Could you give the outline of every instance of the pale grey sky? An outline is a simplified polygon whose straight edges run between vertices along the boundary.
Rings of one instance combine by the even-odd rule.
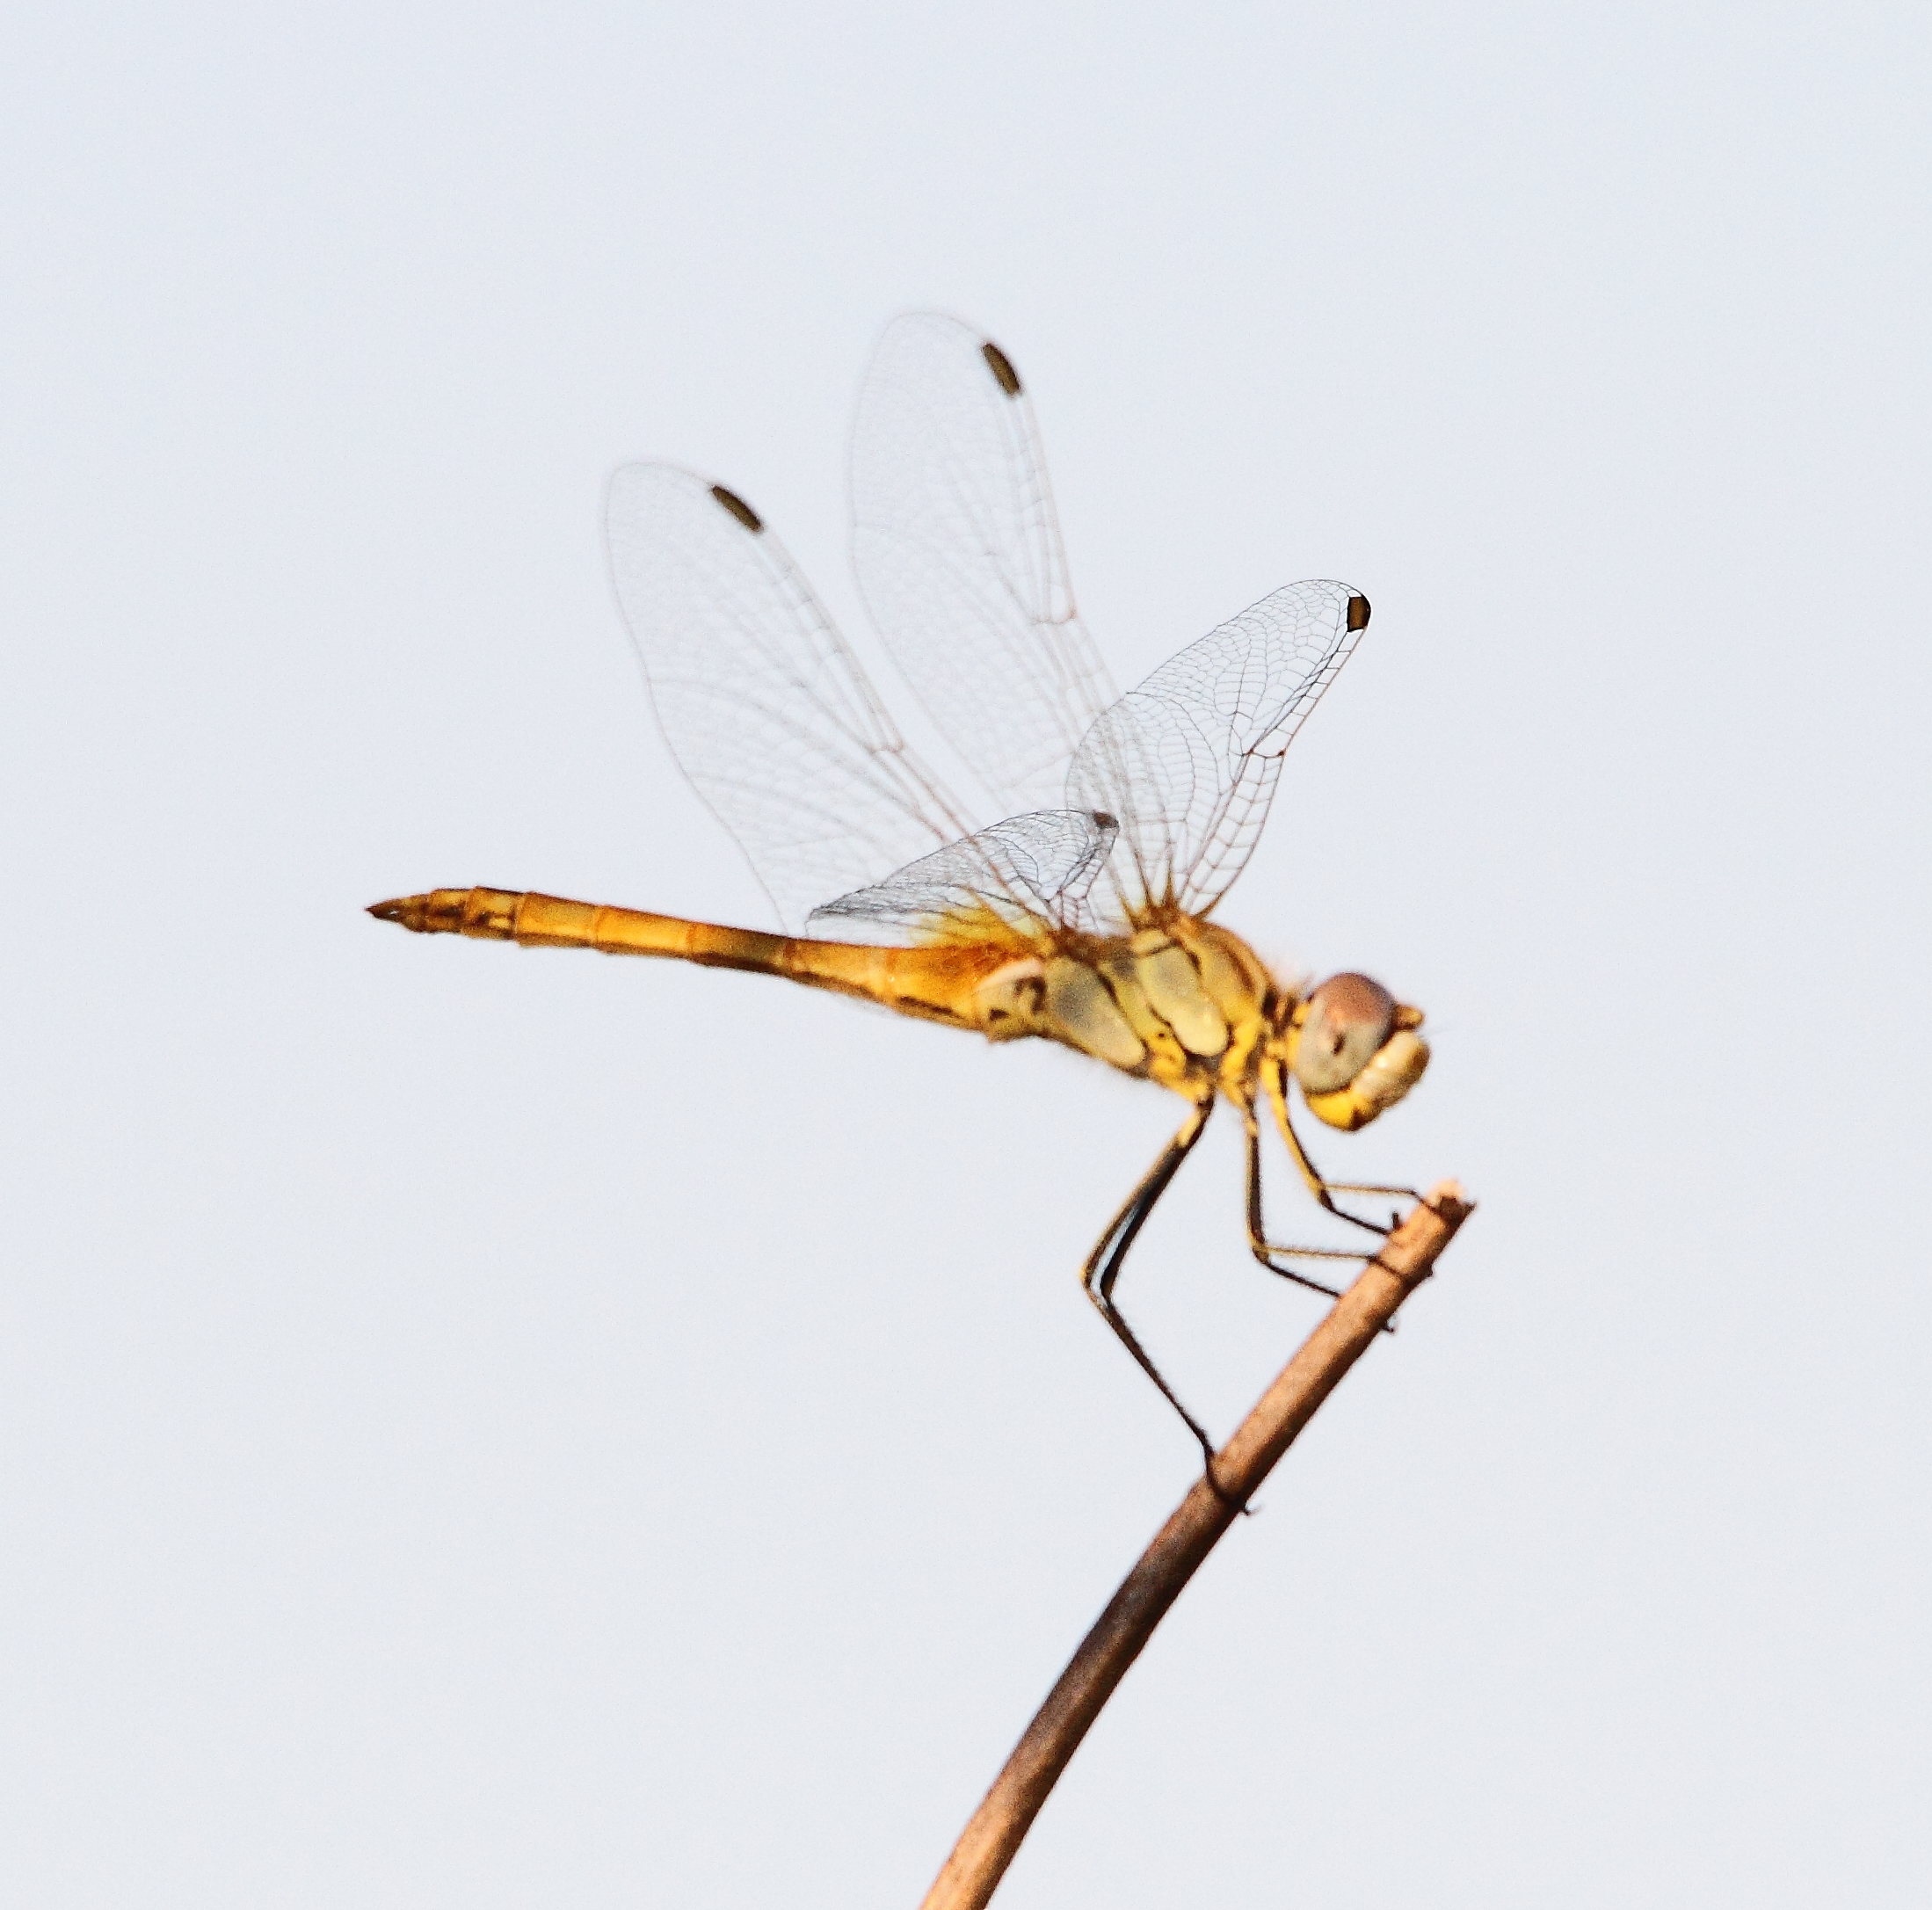
[[[1928,1899],[1927,1059],[1927,17],[1907,6],[785,7],[44,7],[15,16],[0,93],[8,835],[9,1268],[0,1293],[0,1839],[10,1900],[38,1906],[912,1905],[1081,1630],[1194,1473],[1195,1449],[1079,1297],[1079,1260],[1175,1120],[1169,1099],[1064,1053],[978,1042],[746,977],[403,936],[360,913],[379,897],[479,881],[765,926],[758,889],[665,755],[604,577],[600,489],[627,458],[695,464],[750,497],[867,646],[845,556],[843,455],[855,383],[879,326],[910,305],[968,314],[1012,353],[1037,403],[1084,610],[1124,680],[1284,581],[1346,577],[1376,606],[1363,648],[1294,747],[1267,839],[1222,919],[1285,963],[1367,969],[1428,1010],[1437,1059],[1412,1100],[1364,1136],[1320,1137],[1332,1173],[1464,1180],[1482,1210],[1187,1595],[1077,1760],[1002,1891],[1000,1906],[1919,1906]],[[1317,1317],[1246,1259],[1232,1125],[1220,1124],[1151,1226],[1124,1289],[1176,1383],[1224,1432]]]

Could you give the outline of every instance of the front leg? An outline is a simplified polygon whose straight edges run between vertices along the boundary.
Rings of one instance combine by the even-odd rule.
[[[1277,1057],[1263,1064],[1263,1078],[1276,1123],[1307,1187],[1320,1206],[1338,1218],[1383,1237],[1391,1231],[1396,1216],[1388,1226],[1362,1218],[1338,1206],[1332,1195],[1337,1192],[1399,1196],[1419,1203],[1422,1195],[1413,1188],[1371,1184],[1328,1182],[1316,1169],[1295,1132],[1289,1113],[1284,1066]],[[1250,1137],[1252,1235],[1259,1237],[1259,1179],[1254,1141],[1255,1121],[1250,1110],[1247,1116]],[[1319,1257],[1364,1258],[1322,1250],[1296,1250]]]
[[[1294,1268],[1277,1264],[1277,1256],[1292,1256],[1361,1263],[1373,1255],[1348,1250],[1275,1245],[1267,1241],[1263,1224],[1259,1126],[1252,1107],[1243,1107],[1246,1148],[1246,1226],[1251,1253],[1262,1266],[1275,1275],[1335,1299],[1341,1291]]]
[[[1278,1264],[1282,1256],[1365,1263],[1374,1260],[1375,1254],[1338,1249],[1275,1245],[1267,1242],[1262,1217],[1259,1127],[1252,1105],[1242,1105],[1246,1140],[1246,1218],[1250,1249],[1257,1261],[1273,1274],[1337,1300],[1341,1292],[1292,1267]],[[1397,1328],[1391,1319],[1380,1330],[1392,1334]]]

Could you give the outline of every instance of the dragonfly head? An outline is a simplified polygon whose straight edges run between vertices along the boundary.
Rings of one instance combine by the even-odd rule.
[[[1301,1085],[1309,1108],[1326,1124],[1349,1131],[1362,1127],[1402,1098],[1420,1078],[1429,1059],[1429,1049],[1415,1033],[1424,1019],[1420,1010],[1400,1004],[1380,984],[1360,974],[1344,973],[1333,977],[1290,1006],[1281,1037],[1281,1055]]]

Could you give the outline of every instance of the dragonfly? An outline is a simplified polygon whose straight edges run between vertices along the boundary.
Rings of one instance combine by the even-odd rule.
[[[908,744],[846,640],[761,515],[723,484],[669,463],[632,463],[611,479],[606,518],[609,567],[665,739],[684,774],[744,853],[786,932],[781,934],[487,886],[438,890],[374,904],[368,912],[412,931],[683,961],[781,977],[1002,1042],[1046,1039],[1176,1093],[1188,1105],[1183,1123],[1109,1223],[1082,1267],[1082,1285],[1109,1327],[1201,1444],[1211,1479],[1215,1443],[1160,1371],[1122,1312],[1116,1292],[1128,1253],[1221,1100],[1232,1104],[1246,1133],[1246,1224],[1249,1251],[1269,1273],[1334,1296],[1301,1261],[1366,1260],[1371,1253],[1270,1244],[1262,1220],[1260,1127],[1268,1114],[1317,1203],[1375,1235],[1388,1231],[1335,1196],[1417,1196],[1412,1189],[1326,1180],[1303,1146],[1289,1113],[1290,1082],[1319,1122],[1357,1130],[1403,1099],[1427,1065],[1420,1013],[1364,975],[1340,972],[1314,987],[1275,974],[1213,914],[1260,839],[1287,748],[1369,626],[1369,599],[1347,585],[1315,579],[1286,585],[1223,623],[1121,694],[1077,610],[1029,393],[1000,346],[955,316],[917,311],[887,326],[861,387],[850,459],[853,559],[861,595],[889,657],[940,737],[981,787],[977,802],[960,797]]]

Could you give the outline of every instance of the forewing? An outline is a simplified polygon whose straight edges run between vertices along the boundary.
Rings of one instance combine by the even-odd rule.
[[[826,934],[868,940],[930,941],[957,938],[980,940],[1002,927],[1027,940],[1042,927],[1070,926],[1079,919],[1087,892],[1114,844],[1117,826],[1110,815],[1057,809],[1011,817],[914,861],[881,882],[839,897],[811,912],[810,926]]]
[[[851,471],[854,563],[862,593],[893,659],[940,730],[1004,808],[1016,814],[1059,802],[1069,757],[1116,693],[1075,607],[1031,404],[1006,356],[972,328],[941,313],[912,313],[894,320],[880,340],[861,389],[853,435]]]
[[[1109,866],[1109,882],[1122,918],[1129,920],[1149,905],[1174,904],[1193,914],[1205,913],[1238,875],[1262,830],[1285,749],[1347,658],[1368,621],[1368,601],[1342,583],[1311,581],[1285,586],[1179,653],[1100,716],[1082,743],[1069,771],[1065,799],[1070,806],[1109,812],[1120,820],[1120,838]]]
[[[641,463],[619,469],[610,484],[606,526],[614,584],[643,665],[657,719],[679,767],[739,844],[788,930],[799,931],[812,905],[959,837],[968,826],[957,804],[908,752],[859,664],[775,538],[742,501],[690,471]]]

